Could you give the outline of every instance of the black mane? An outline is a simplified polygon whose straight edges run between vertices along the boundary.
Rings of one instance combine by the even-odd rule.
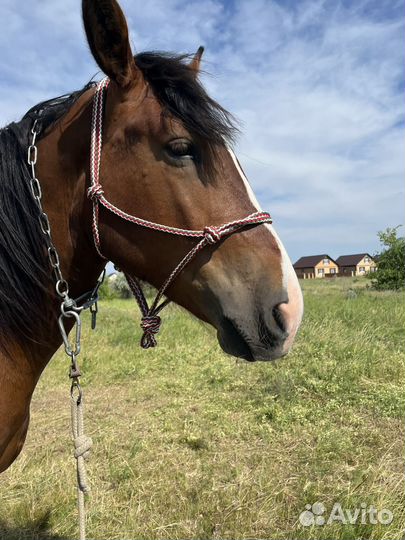
[[[73,93],[40,103],[29,110],[20,122],[11,124],[0,130],[0,347],[5,348],[10,334],[36,340],[35,331],[40,321],[44,321],[47,315],[44,311],[45,299],[52,281],[51,271],[47,259],[43,235],[38,222],[38,209],[30,191],[30,174],[27,162],[27,149],[30,143],[30,132],[34,119],[39,118],[39,137],[64,115],[81,95],[95,83],[90,82],[82,89]],[[211,161],[216,147],[232,142],[236,129],[230,114],[210,98],[187,65],[188,56],[183,56],[149,52],[136,55],[135,61],[165,111],[179,119],[189,131],[197,135],[205,143],[207,161]]]
[[[44,310],[45,298],[51,289],[51,271],[47,261],[44,241],[38,218],[39,211],[30,190],[30,174],[27,162],[27,150],[31,140],[31,130],[34,119],[40,118],[39,129],[41,133],[62,116],[90,85],[86,85],[82,90],[41,103],[30,109],[19,123],[12,123],[0,130],[0,347],[6,351],[10,335],[23,336],[33,341],[39,340],[35,333],[40,323],[46,322],[48,314]]]

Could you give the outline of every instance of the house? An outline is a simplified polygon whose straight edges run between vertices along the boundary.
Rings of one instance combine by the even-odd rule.
[[[326,254],[302,257],[293,265],[298,277],[306,279],[313,278],[322,278],[326,276],[331,277],[338,273],[338,264],[331,257]]]
[[[346,255],[340,256],[336,261],[339,267],[339,273],[344,276],[360,276],[370,272],[375,272],[377,268],[375,260],[367,253],[360,253],[362,254]]]

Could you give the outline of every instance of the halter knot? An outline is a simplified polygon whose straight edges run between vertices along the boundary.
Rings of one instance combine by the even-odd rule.
[[[86,460],[90,455],[90,451],[92,447],[92,439],[85,435],[80,435],[74,438],[74,448],[75,446],[74,456],[77,460],[81,455]]]
[[[210,244],[214,244],[218,242],[221,238],[221,236],[216,227],[212,226],[206,226],[203,231],[204,233],[204,237],[207,241]]]
[[[104,192],[101,185],[99,184],[94,184],[88,188],[87,193],[88,197],[94,202],[100,199],[100,198],[104,193]]]
[[[145,349],[155,347],[157,343],[155,336],[160,330],[161,320],[160,316],[154,315],[148,315],[143,317],[142,317],[140,325],[143,331],[143,334],[141,340],[141,346]]]

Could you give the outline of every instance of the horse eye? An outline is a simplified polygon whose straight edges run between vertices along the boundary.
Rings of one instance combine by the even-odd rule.
[[[169,143],[167,147],[169,152],[173,157],[178,158],[194,158],[194,151],[193,144],[186,140],[176,140]]]

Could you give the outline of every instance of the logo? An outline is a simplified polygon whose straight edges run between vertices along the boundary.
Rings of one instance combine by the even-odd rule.
[[[314,503],[305,505],[305,510],[299,515],[299,521],[303,527],[328,525],[335,522],[339,522],[343,524],[378,524],[387,525],[391,523],[394,517],[392,512],[388,509],[383,509],[379,510],[372,505],[369,506],[365,503],[361,503],[359,508],[351,509],[344,509],[339,502],[334,504],[329,514],[326,514],[326,508],[324,504],[319,501]]]
[[[321,526],[325,524],[325,519],[323,515],[326,510],[325,506],[321,502],[316,502],[311,505],[306,503],[305,508],[306,510],[301,513],[299,517],[299,520],[302,525],[307,527],[309,526],[316,525]]]

